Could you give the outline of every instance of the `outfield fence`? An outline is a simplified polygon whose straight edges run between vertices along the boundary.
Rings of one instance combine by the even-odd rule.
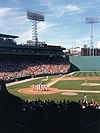
[[[75,65],[75,66],[79,68],[80,71],[100,71],[100,56],[69,56],[69,59],[71,63]]]

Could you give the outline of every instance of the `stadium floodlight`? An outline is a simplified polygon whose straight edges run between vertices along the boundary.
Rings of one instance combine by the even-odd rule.
[[[38,39],[37,26],[37,22],[40,21],[44,21],[44,17],[43,13],[34,11],[27,11],[27,18],[31,20],[32,20],[32,39],[35,46],[38,45]]]
[[[94,45],[93,38],[94,38],[93,31],[93,24],[98,23],[99,23],[99,17],[87,17],[86,19],[86,23],[89,23],[91,27],[90,28],[90,56],[94,56],[94,48],[93,43]]]
[[[89,17],[87,18],[86,19],[86,23],[99,23],[99,17]]]
[[[27,18],[33,20],[40,21],[44,21],[44,15],[42,13],[38,12],[27,11]]]

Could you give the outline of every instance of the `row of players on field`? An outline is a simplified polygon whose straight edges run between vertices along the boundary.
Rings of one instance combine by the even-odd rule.
[[[46,85],[41,82],[42,83],[40,83],[36,85],[33,83],[32,88],[33,86],[33,92],[34,90],[43,91],[47,91],[48,89],[47,90],[47,85]]]

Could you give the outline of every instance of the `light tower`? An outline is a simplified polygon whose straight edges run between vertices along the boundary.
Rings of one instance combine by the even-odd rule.
[[[32,39],[34,46],[37,46],[38,44],[38,39],[37,26],[37,22],[40,21],[44,21],[44,15],[42,13],[34,11],[27,11],[27,18],[31,20],[32,20]]]
[[[89,23],[90,25],[90,56],[94,56],[94,43],[93,38],[94,40],[93,29],[93,24],[98,23],[99,23],[99,17],[87,17],[86,19],[86,23]]]

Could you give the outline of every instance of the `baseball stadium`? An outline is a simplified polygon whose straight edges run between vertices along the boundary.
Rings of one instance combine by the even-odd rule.
[[[99,88],[100,86],[100,71],[99,73],[100,60],[99,56],[87,56],[77,56],[79,57],[73,56],[65,56],[63,50],[65,50],[66,49],[59,46],[52,46],[45,44],[44,43],[44,47],[26,46],[16,45],[13,41],[12,46],[10,42],[11,40],[7,38],[13,38],[14,40],[18,36],[14,36],[1,34],[2,39],[6,38],[6,41],[8,39],[7,45],[0,45],[1,49],[1,54],[0,58],[1,62],[0,78],[4,80],[6,82],[7,88],[9,92],[24,99],[31,100],[39,99],[46,100],[48,99],[53,100],[59,101],[64,99],[69,100],[82,101],[82,100],[84,93],[87,93],[89,102],[93,99],[97,101],[98,103],[100,100],[99,94],[100,92]],[[2,40],[2,42],[5,41],[5,40]],[[92,64],[94,63],[95,65]]]
[[[23,133],[31,132],[40,133],[49,133],[53,132],[64,133],[67,131],[70,133],[76,133],[83,132],[87,131],[87,133],[91,132],[92,133],[99,133],[100,131],[100,85],[100,68],[99,70],[100,62],[100,57],[94,56],[95,57],[79,56],[80,57],[72,56],[66,56],[63,51],[66,49],[62,47],[44,44],[41,46],[27,46],[17,45],[14,39],[19,36],[0,34],[0,79],[1,77],[0,86],[0,101],[2,101],[0,105],[1,107],[1,114],[0,116],[2,125],[0,129],[2,133],[12,132]]]
[[[28,41],[26,45],[17,44],[15,40],[19,36],[4,34],[0,34],[0,96],[0,121],[1,125],[0,129],[0,133],[52,133],[96,133],[100,133],[100,56],[69,56],[65,54],[65,48],[60,46],[49,45],[44,42],[39,42],[37,37],[35,34],[35,42],[33,46],[32,41]],[[28,18],[33,20],[32,16],[37,15],[34,13],[28,11]],[[38,14],[36,20],[34,21],[43,21],[44,17]]]

